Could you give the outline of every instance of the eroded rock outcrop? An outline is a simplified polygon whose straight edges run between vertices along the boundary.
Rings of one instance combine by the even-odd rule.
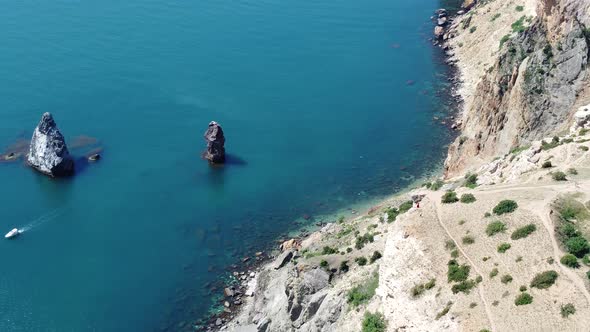
[[[207,143],[207,150],[204,152],[203,157],[208,160],[212,163],[217,164],[221,164],[225,162],[225,147],[224,149],[225,139],[224,134],[222,129],[220,125],[215,121],[211,121],[208,126],[208,128],[204,135],[204,137]]]
[[[496,55],[489,67],[480,74],[481,78],[478,82],[471,82],[476,88],[465,99],[465,108],[463,118],[463,134],[450,147],[445,166],[447,176],[453,176],[470,167],[475,168],[497,156],[507,153],[511,149],[567,129],[574,111],[581,105],[587,104],[589,100],[588,68],[589,40],[588,29],[590,21],[589,1],[558,0],[538,2],[537,17],[523,16],[513,25],[513,31],[503,37]],[[478,22],[478,30],[484,30],[483,24],[491,19],[482,17]],[[460,21],[454,29],[459,33],[469,34],[460,28]],[[456,47],[454,52],[470,52]]]
[[[30,144],[29,152],[27,158],[27,163],[32,167],[45,174],[54,177],[66,176],[74,174],[74,161],[70,155],[64,138],[57,126],[51,114],[46,111],[43,115],[37,127],[35,129]]]

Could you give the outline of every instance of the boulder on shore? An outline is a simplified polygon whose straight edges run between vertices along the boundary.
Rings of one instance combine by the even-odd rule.
[[[207,143],[207,150],[204,152],[203,157],[208,160],[212,163],[216,164],[220,164],[225,162],[225,149],[224,147],[225,139],[223,131],[220,125],[216,121],[211,121],[208,126],[208,128],[204,135],[204,137]]]
[[[47,112],[43,114],[39,123],[35,129],[30,143],[29,152],[27,158],[27,163],[32,167],[44,174],[54,177],[66,176],[74,174],[74,160],[70,155],[64,138],[57,126],[51,114]]]

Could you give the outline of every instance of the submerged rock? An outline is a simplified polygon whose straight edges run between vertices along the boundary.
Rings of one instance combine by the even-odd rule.
[[[204,137],[207,143],[207,150],[204,152],[203,157],[211,162],[211,163],[220,164],[225,162],[225,149],[224,147],[225,139],[223,131],[220,125],[216,121],[211,121],[208,126],[208,128],[204,135]]]
[[[27,158],[27,163],[32,167],[45,174],[53,177],[66,176],[73,174],[74,170],[74,161],[70,155],[63,136],[59,130],[51,114],[46,111],[43,115],[33,134],[30,144],[29,151]]]

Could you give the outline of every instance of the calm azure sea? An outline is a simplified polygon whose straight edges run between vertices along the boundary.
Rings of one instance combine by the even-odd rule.
[[[0,164],[1,203],[0,232],[7,232],[14,227],[27,229],[17,240],[0,240],[0,331],[133,331],[188,330],[219,302],[220,282],[232,272],[230,266],[260,250],[268,251],[282,235],[316,222],[329,221],[335,215],[352,216],[347,207],[369,202],[392,194],[440,165],[452,134],[434,118],[448,116],[448,68],[442,63],[440,51],[429,42],[433,27],[429,18],[440,3],[436,0],[403,1],[399,0],[233,0],[148,0],[54,1],[6,0],[0,12],[0,144],[4,149],[29,139],[43,112],[51,112],[76,157],[86,153],[80,146],[85,140],[102,149],[103,160],[81,168],[74,178],[55,180],[36,173],[20,162]],[[210,120],[217,120],[224,128],[230,164],[214,169],[199,157],[205,146],[203,135]]]

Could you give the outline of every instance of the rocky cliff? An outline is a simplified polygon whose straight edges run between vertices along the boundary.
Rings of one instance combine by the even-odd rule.
[[[459,91],[464,100],[464,111],[462,117],[462,133],[450,147],[445,166],[447,176],[453,176],[466,169],[473,169],[497,156],[542,137],[558,133],[566,129],[575,110],[590,101],[588,74],[588,62],[590,31],[590,0],[549,0],[539,1],[529,0],[524,2],[508,1],[486,1],[456,19],[451,28],[448,41],[449,53],[459,66],[463,85]]]
[[[65,176],[73,174],[74,170],[74,162],[70,155],[64,138],[50,113],[44,113],[39,123],[35,129],[30,144],[29,152],[27,158],[27,163],[37,170],[47,175],[54,177]]]

